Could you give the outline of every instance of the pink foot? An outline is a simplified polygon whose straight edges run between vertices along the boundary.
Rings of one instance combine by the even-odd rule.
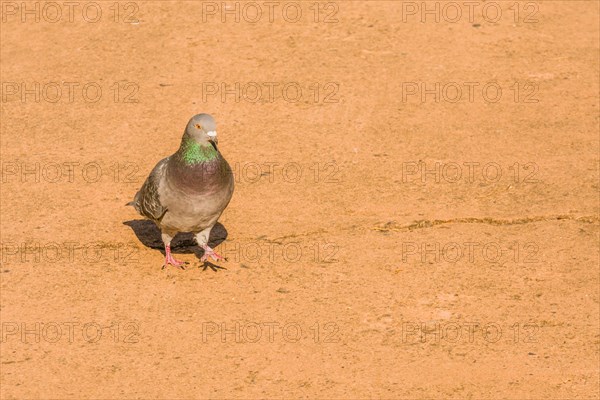
[[[170,246],[168,245],[169,246],[165,246],[165,263],[162,268],[163,269],[164,269],[170,264],[176,267],[178,267],[182,269],[185,269],[185,265],[189,263],[185,262],[184,262],[177,260],[172,256]]]
[[[222,261],[226,259],[217,253],[207,245],[205,245],[201,247],[204,249],[204,253],[200,260],[202,262],[203,262],[207,261],[210,256],[214,261]]]

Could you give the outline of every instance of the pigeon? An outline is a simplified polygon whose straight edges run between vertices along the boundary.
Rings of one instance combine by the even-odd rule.
[[[165,250],[165,262],[163,269],[169,264],[184,269],[185,263],[172,257],[170,243],[177,232],[194,232],[198,245],[205,251],[200,262],[206,262],[210,256],[215,262],[225,259],[208,246],[210,232],[229,203],[234,190],[234,180],[231,168],[217,147],[216,122],[210,114],[198,114],[190,119],[183,135],[179,149],[172,155],[159,161],[135,196],[133,201],[127,204],[133,206],[139,214],[155,222],[161,231]]]

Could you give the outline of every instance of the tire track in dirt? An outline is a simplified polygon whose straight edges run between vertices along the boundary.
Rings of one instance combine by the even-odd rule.
[[[599,216],[580,216],[580,217],[569,215],[556,215],[554,216],[540,216],[510,219],[497,219],[489,217],[479,218],[472,217],[462,218],[456,218],[444,220],[419,220],[407,225],[397,226],[392,222],[387,222],[384,226],[370,228],[373,230],[385,232],[392,231],[409,231],[417,229],[423,229],[446,224],[463,223],[484,224],[500,226],[526,224],[536,222],[547,221],[570,220],[586,223],[599,223]]]

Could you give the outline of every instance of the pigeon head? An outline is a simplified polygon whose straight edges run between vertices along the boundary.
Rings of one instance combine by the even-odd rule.
[[[216,144],[218,143],[215,120],[210,114],[198,114],[190,119],[186,127],[186,134],[200,144],[209,144],[216,148]]]
[[[216,124],[212,116],[205,114],[198,114],[191,118],[186,127],[179,150],[177,152],[178,158],[188,165],[197,165],[206,162],[216,160],[219,156],[219,152],[217,148],[217,141]]]

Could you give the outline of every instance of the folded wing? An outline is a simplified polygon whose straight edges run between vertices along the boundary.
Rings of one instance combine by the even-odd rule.
[[[132,204],[140,214],[150,219],[160,222],[168,209],[161,204],[158,191],[159,184],[164,174],[167,163],[170,157],[167,157],[159,162],[153,169],[141,188],[136,194]]]

